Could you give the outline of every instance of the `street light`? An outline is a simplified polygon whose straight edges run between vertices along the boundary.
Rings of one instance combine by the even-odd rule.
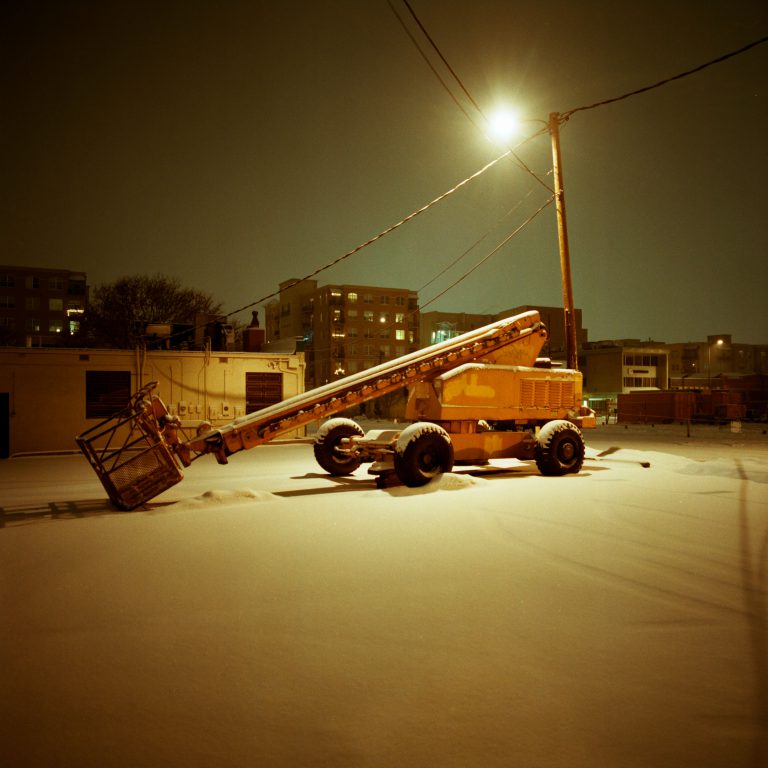
[[[707,347],[708,357],[707,373],[708,375],[708,389],[712,390],[711,389],[711,354],[712,346],[716,346],[720,347],[724,344],[724,340],[722,338],[718,338],[714,343],[714,345],[708,341]]]
[[[565,328],[567,368],[578,370],[578,355],[574,305],[571,274],[570,261],[561,156],[559,126],[562,121],[561,113],[551,112],[548,121],[526,120],[518,122],[541,122],[546,124],[551,140],[553,162],[554,192],[556,206]],[[502,135],[509,139],[520,126],[512,120],[513,112],[500,110],[494,114],[489,122],[489,131],[499,141]]]

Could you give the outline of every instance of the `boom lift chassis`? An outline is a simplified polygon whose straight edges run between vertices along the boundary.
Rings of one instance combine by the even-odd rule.
[[[548,335],[536,311],[511,317],[341,379],[247,415],[215,429],[203,422],[193,437],[186,440],[178,421],[154,392],[156,382],[148,383],[132,396],[126,408],[75,439],[98,475],[113,504],[119,509],[132,510],[181,481],[184,468],[205,454],[213,454],[219,463],[226,464],[230,455],[268,442],[309,423],[333,417],[319,427],[313,454],[322,468],[335,477],[352,473],[363,463],[371,462],[369,473],[376,475],[380,488],[394,475],[405,485],[416,487],[453,468],[454,463],[483,464],[496,457],[535,461],[542,475],[561,475],[580,471],[584,455],[584,444],[580,428],[595,426],[594,412],[581,406],[582,378],[579,370],[544,368],[537,357]],[[403,388],[408,388],[406,419],[413,422],[402,430],[372,430],[367,435],[355,421],[335,416],[344,410]]]

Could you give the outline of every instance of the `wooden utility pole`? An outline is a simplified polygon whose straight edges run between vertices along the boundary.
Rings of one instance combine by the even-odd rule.
[[[578,353],[574,305],[573,298],[566,215],[562,171],[562,163],[559,134],[560,115],[556,111],[549,115],[548,125],[552,146],[553,164],[558,232],[565,325],[567,368],[578,370]]]

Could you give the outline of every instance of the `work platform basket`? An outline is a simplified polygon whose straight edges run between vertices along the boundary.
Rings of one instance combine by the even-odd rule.
[[[114,506],[125,511],[132,510],[181,481],[183,474],[174,453],[164,439],[162,427],[154,408],[151,393],[157,382],[151,382],[134,394],[125,408],[78,436],[76,442],[96,472]]]

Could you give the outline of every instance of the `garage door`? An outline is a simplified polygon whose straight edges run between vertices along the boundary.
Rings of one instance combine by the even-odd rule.
[[[267,406],[280,402],[283,398],[282,373],[246,373],[246,413],[251,413]]]

